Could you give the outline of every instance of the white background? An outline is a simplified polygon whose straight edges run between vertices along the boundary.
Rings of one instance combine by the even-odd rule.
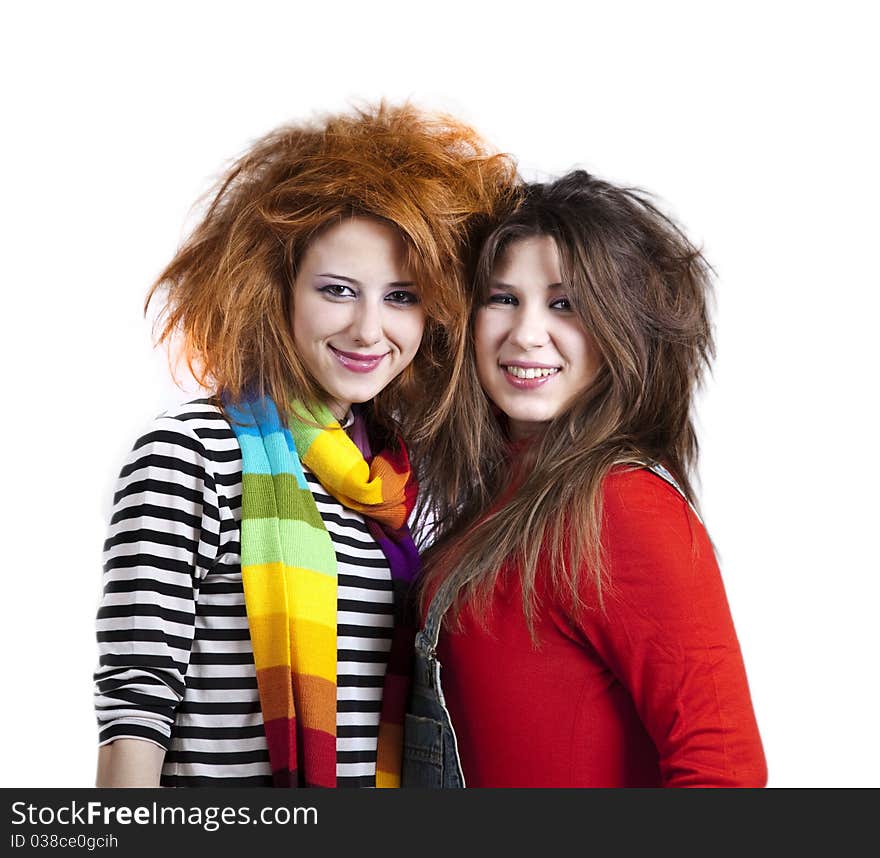
[[[0,786],[87,786],[93,783],[96,735],[91,699],[95,649],[92,624],[100,587],[100,551],[115,475],[130,444],[152,416],[193,392],[174,387],[142,313],[143,295],[192,223],[191,207],[229,160],[260,135],[280,123],[382,97],[453,111],[517,158],[527,178],[579,167],[654,191],[703,247],[718,273],[718,360],[700,407],[703,509],[719,554],[768,758],[771,787],[879,786],[878,693],[877,424],[878,167],[876,31],[864,12],[870,3],[711,3],[415,2],[385,3],[155,2],[148,4],[31,2],[3,15],[0,57],[2,80],[2,397],[3,721]]]

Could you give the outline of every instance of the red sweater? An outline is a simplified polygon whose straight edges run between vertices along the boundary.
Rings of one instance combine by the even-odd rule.
[[[604,488],[604,535],[611,580],[604,596],[604,611],[598,610],[589,574],[582,575],[582,595],[590,607],[574,613],[547,593],[547,568],[538,570],[538,590],[543,606],[535,617],[540,648],[531,643],[521,605],[521,591],[515,578],[497,588],[488,631],[466,612],[461,633],[443,632],[438,648],[444,691],[457,737],[467,787],[622,787],[673,786],[757,787],[766,784],[766,766],[741,655],[717,563],[705,529],[682,497],[659,477],[645,470],[617,471],[608,476]]]

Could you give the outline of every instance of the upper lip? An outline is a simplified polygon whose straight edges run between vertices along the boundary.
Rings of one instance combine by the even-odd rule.
[[[556,364],[552,365],[540,363],[519,361],[500,361],[499,365],[503,367],[507,366],[528,369],[559,369],[560,365]]]
[[[355,352],[351,352],[337,348],[331,345],[331,348],[338,353],[353,360],[368,361],[374,361],[382,358],[388,353],[374,354],[367,354]]]

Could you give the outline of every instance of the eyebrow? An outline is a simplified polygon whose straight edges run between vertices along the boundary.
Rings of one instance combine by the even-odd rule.
[[[490,288],[497,288],[514,290],[514,291],[520,288],[512,284],[508,284],[497,280],[490,281]],[[547,285],[547,289],[563,288],[563,285],[560,281],[555,283],[551,283]]]
[[[361,285],[360,281],[353,278],[328,272],[324,272],[316,275],[320,277],[326,277],[343,281],[357,286]],[[415,287],[417,284],[413,281],[393,281],[386,284],[395,288],[410,287]]]

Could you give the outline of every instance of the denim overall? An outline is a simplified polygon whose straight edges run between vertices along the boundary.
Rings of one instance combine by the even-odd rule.
[[[441,586],[430,604],[425,624],[415,637],[415,657],[412,690],[405,724],[401,787],[452,788],[463,788],[465,784],[458,756],[457,742],[440,683],[441,666],[435,654],[441,622],[452,601],[451,588]]]
[[[465,781],[460,762],[456,737],[440,683],[441,665],[436,656],[436,649],[442,620],[454,597],[450,587],[441,586],[430,603],[424,626],[415,638],[415,659],[412,690],[408,711],[406,715],[401,783],[401,787],[446,788],[465,788]],[[644,466],[675,488],[685,498],[684,494],[670,473],[660,464],[653,463]]]

